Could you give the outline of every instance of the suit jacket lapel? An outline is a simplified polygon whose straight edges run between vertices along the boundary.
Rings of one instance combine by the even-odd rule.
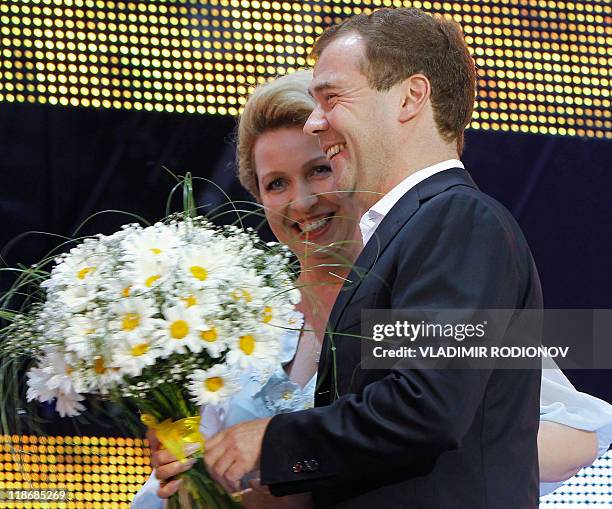
[[[356,261],[332,309],[328,323],[327,330],[322,347],[317,380],[317,388],[316,395],[318,404],[325,400],[327,394],[334,389],[327,384],[331,381],[330,372],[332,356],[329,334],[336,330],[346,308],[359,286],[362,280],[370,271],[382,253],[395,237],[404,224],[410,220],[422,202],[456,185],[465,185],[474,188],[478,188],[467,171],[461,168],[453,168],[436,174],[423,181],[403,195],[384,218],[366,245]]]

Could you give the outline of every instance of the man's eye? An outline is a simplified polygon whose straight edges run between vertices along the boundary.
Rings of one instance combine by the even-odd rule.
[[[282,189],[284,186],[284,181],[280,177],[269,182],[266,186],[266,190],[271,191],[276,191]]]

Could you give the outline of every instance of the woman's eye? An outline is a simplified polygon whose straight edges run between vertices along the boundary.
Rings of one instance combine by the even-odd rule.
[[[266,190],[271,191],[276,191],[282,189],[284,185],[284,181],[280,177],[269,182],[266,186]]]
[[[313,175],[318,176],[326,175],[332,172],[331,167],[327,165],[320,165],[313,168]]]

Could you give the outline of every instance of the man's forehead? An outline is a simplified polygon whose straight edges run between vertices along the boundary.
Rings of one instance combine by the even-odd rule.
[[[309,93],[313,95],[321,90],[341,87],[347,79],[347,73],[357,72],[361,74],[363,58],[365,57],[365,46],[362,37],[356,33],[349,33],[333,41],[323,49],[313,69],[313,79],[309,87]]]

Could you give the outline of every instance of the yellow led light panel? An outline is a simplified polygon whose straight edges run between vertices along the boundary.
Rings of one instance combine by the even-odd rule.
[[[20,508],[71,509],[128,509],[131,500],[151,473],[148,444],[144,440],[116,437],[45,437],[0,435],[0,505],[3,509]]]
[[[444,2],[380,0],[368,1],[335,0],[284,2],[235,0],[185,1],[19,0],[0,0],[0,101],[193,114],[237,115],[251,86],[270,77],[307,66],[308,49],[323,29],[351,15],[382,7],[414,7],[452,17],[462,25],[479,72],[477,104],[471,128],[478,129],[612,139],[610,64],[612,30],[606,1],[487,0]]]

